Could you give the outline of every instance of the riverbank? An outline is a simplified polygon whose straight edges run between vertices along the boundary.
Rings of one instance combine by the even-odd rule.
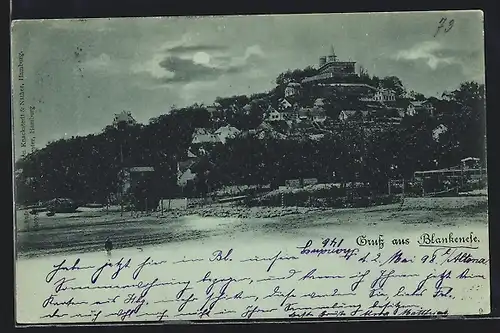
[[[115,241],[116,248],[140,247],[189,240],[203,240],[213,237],[226,235],[228,239],[237,238],[240,233],[249,231],[260,237],[275,237],[293,234],[308,235],[331,227],[333,233],[339,228],[350,228],[350,230],[364,230],[375,227],[378,231],[389,230],[404,233],[409,226],[418,226],[431,230],[456,226],[461,228],[477,224],[486,226],[488,222],[487,197],[469,197],[465,198],[415,198],[407,200],[402,204],[396,204],[362,208],[331,209],[296,207],[271,207],[213,206],[137,216],[113,211],[103,212],[89,211],[51,216],[40,216],[38,229],[18,229],[16,241],[19,256],[34,256],[65,252],[80,252],[95,251],[101,249],[107,236]]]

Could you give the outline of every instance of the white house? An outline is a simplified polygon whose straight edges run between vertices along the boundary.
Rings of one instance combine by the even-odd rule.
[[[375,91],[375,92],[372,96],[360,98],[362,99],[359,100],[366,101],[388,102],[392,102],[396,101],[396,97],[395,92],[390,89],[380,88]]]
[[[283,110],[287,109],[292,108],[293,105],[285,98],[282,98],[279,102],[279,107],[282,111]]]
[[[447,132],[448,128],[443,124],[441,124],[435,128],[432,133],[433,138],[435,141],[439,141],[440,135],[446,132]]]
[[[270,106],[267,111],[266,118],[265,116],[265,121],[273,122],[276,121],[280,121],[284,120],[283,114],[277,111],[277,110]]]
[[[193,180],[196,178],[196,174],[191,171],[191,167],[195,164],[195,160],[193,159],[177,163],[177,184],[182,187],[186,186],[188,182]]]
[[[300,109],[297,116],[297,120],[298,122],[305,121],[310,121],[320,123],[321,123],[327,120],[326,113],[322,108],[316,107],[312,107],[314,108],[304,108]]]
[[[236,128],[228,125],[221,127],[216,131],[215,130],[215,135],[217,135],[219,139],[222,143],[225,143],[227,139],[236,137],[240,132],[241,131]]]
[[[179,172],[178,177],[177,184],[182,187],[186,186],[188,182],[193,180],[196,178],[196,174],[194,172],[193,174],[190,168],[182,172]]]
[[[406,110],[406,113],[411,116],[421,113],[421,112],[425,112],[432,116],[434,111],[434,107],[427,101],[411,101],[408,106]]]
[[[214,143],[218,143],[221,142],[218,136],[210,132],[208,129],[204,128],[198,128],[194,131],[192,139],[192,144]]]

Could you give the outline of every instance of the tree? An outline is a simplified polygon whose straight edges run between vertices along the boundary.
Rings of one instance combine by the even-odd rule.
[[[312,66],[309,66],[303,69],[287,70],[286,72],[282,73],[278,76],[276,80],[276,84],[279,86],[286,86],[288,83],[293,82],[297,82],[299,83],[304,79],[308,77],[313,76],[318,74],[318,69],[313,68]]]
[[[410,96],[413,100],[418,101],[422,101],[426,100],[426,96],[413,90],[412,89],[409,93]]]
[[[387,76],[382,79],[380,83],[384,88],[393,90],[398,98],[405,94],[405,89],[402,82],[398,77],[394,76]]]

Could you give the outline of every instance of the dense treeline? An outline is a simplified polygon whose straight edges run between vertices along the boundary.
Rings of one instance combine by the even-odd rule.
[[[354,123],[334,126],[332,131],[319,140],[312,140],[305,136],[300,140],[259,139],[252,135],[239,136],[215,147],[192,168],[198,176],[191,192],[199,195],[224,185],[241,184],[278,184],[287,179],[315,177],[321,180],[346,182],[354,180],[363,181],[380,187],[390,178],[410,178],[415,170],[457,165],[462,157],[473,156],[484,159],[485,130],[484,107],[484,86],[474,82],[465,82],[457,90],[444,93],[442,98],[430,98],[436,110],[434,118],[424,114],[405,118],[399,126],[369,127]],[[199,127],[216,128],[221,125],[229,124],[243,130],[257,127],[262,120],[264,104],[274,105],[281,96],[286,83],[316,74],[313,68],[284,72],[276,79],[277,87],[269,93],[216,99],[224,114],[214,120],[205,106],[196,104],[189,107],[174,110],[151,120],[148,125],[106,127],[101,133],[58,140],[16,162],[16,194],[18,202],[31,202],[59,197],[66,197],[85,202],[108,202],[119,189],[119,171],[124,166],[155,166],[155,180],[149,186],[160,196],[175,196],[182,190],[177,185],[177,162],[186,159],[194,129]],[[366,83],[393,88],[399,94],[405,93],[401,81],[395,77],[380,78],[362,76]],[[437,140],[433,135],[433,129],[442,124],[447,128]],[[250,112],[243,112],[241,108],[250,104]],[[422,95],[412,92],[415,98],[422,99]]]

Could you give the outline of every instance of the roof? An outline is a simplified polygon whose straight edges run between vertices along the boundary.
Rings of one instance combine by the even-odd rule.
[[[295,82],[292,82],[288,83],[287,87],[300,87],[300,83]]]
[[[267,122],[262,122],[257,128],[257,130],[273,130],[273,129],[272,125]]]
[[[341,114],[343,112],[345,114],[349,116],[355,115],[358,112],[355,110],[343,110],[342,112],[341,110]]]
[[[225,125],[216,130],[215,133],[218,134],[225,132],[239,132],[241,131],[234,127],[229,125]]]
[[[461,162],[474,161],[478,161],[481,159],[473,157],[472,157],[469,157],[462,159]]]
[[[326,103],[324,103],[324,99],[322,98],[317,98],[314,103],[316,107],[317,106],[322,106]]]
[[[390,93],[394,94],[395,93],[394,90],[386,88],[380,88],[379,87],[378,92],[386,93]]]
[[[279,102],[282,103],[286,102],[287,103],[291,105],[290,100],[289,102],[286,98],[282,98],[282,100],[281,98]]]
[[[178,169],[180,172],[184,172],[188,169],[192,167],[192,166],[197,162],[193,160],[189,160],[187,161],[182,161],[178,162]]]
[[[214,134],[210,133],[207,129],[203,128],[196,128],[193,134],[193,138],[192,143],[207,143],[212,142],[210,143],[220,142],[219,138]]]
[[[234,127],[227,125],[218,129],[215,133],[217,135],[218,135],[221,141],[225,142],[226,138],[231,137],[233,137],[241,132],[241,131]]]

